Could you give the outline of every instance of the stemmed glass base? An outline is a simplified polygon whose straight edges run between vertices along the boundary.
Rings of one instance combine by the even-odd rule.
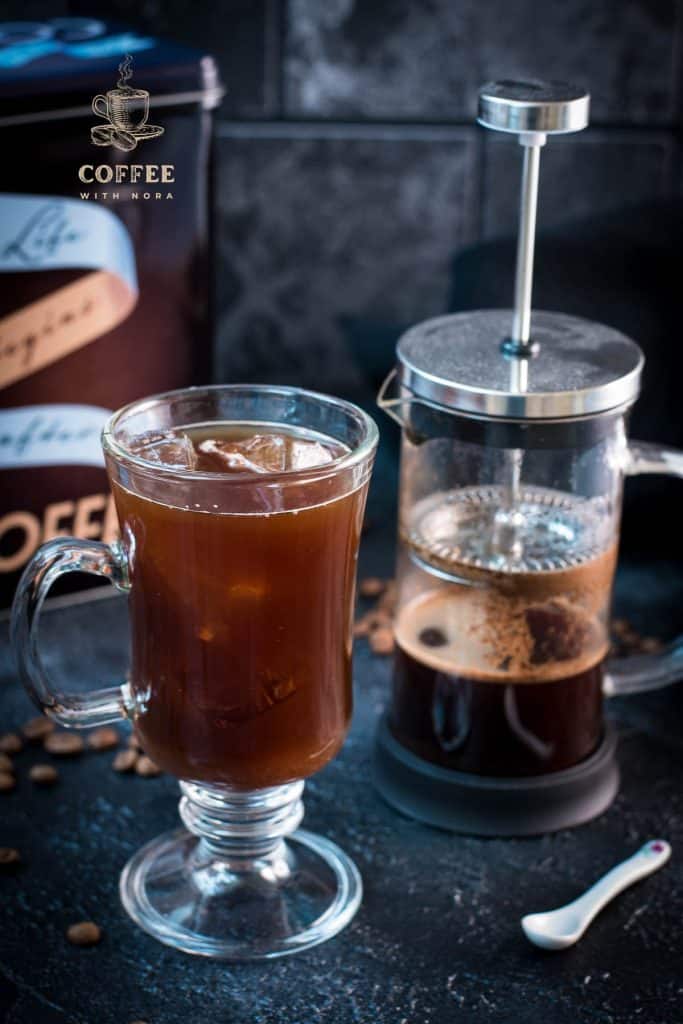
[[[181,781],[180,815],[186,827],[163,834],[141,848],[125,867],[119,883],[122,903],[135,922],[163,943],[191,953],[230,960],[257,960],[286,955],[309,948],[335,935],[353,918],[362,898],[362,881],[355,865],[333,842],[303,830],[294,831],[303,817],[303,781],[251,792],[220,786],[201,786]]]

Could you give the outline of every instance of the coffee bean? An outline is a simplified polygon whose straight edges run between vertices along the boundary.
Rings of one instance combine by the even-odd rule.
[[[612,620],[611,627],[612,633],[617,637],[621,637],[627,634],[631,634],[633,631],[629,622],[625,619],[616,618]]]
[[[7,754],[15,754],[20,752],[23,747],[23,743],[19,735],[15,733],[6,733],[0,736],[0,752]]]
[[[373,577],[369,577],[360,581],[359,588],[359,592],[362,597],[369,598],[375,598],[382,594],[385,588],[385,582],[379,578]]]
[[[391,616],[385,611],[379,608],[368,613],[366,617],[368,627],[370,632],[382,628],[391,628],[392,620]]]
[[[32,766],[29,772],[29,779],[38,785],[45,786],[53,785],[58,780],[59,776],[57,771],[53,765],[40,763]]]
[[[353,632],[354,637],[368,636],[370,632],[370,627],[366,616],[363,616],[354,623]]]
[[[130,748],[119,751],[116,755],[112,763],[113,769],[118,772],[128,772],[134,769],[139,756],[137,750]]]
[[[43,746],[46,751],[57,756],[70,756],[80,754],[84,749],[84,742],[82,737],[77,733],[64,730],[55,732],[46,737]]]
[[[46,716],[42,715],[33,718],[29,720],[21,727],[21,731],[25,739],[29,741],[35,741],[43,739],[55,730],[55,723]]]
[[[0,793],[7,793],[14,789],[16,782],[14,776],[7,772],[0,772]]]
[[[4,753],[0,753],[0,772],[13,773],[14,769],[13,763],[11,759],[8,755]]]
[[[381,627],[376,629],[370,634],[369,641],[370,647],[374,654],[387,655],[393,652],[395,644],[393,632],[390,627]]]
[[[354,627],[354,636],[369,636],[374,630],[384,627],[391,627],[391,616],[381,610],[371,610],[355,622]]]
[[[157,776],[161,773],[161,769],[146,755],[141,755],[137,760],[135,767],[136,774],[146,777],[152,777]]]
[[[388,580],[378,604],[378,609],[392,616],[395,614],[398,598],[398,588],[395,580]]]
[[[5,868],[19,864],[21,860],[19,851],[14,848],[4,847],[0,847],[0,868]]]
[[[88,745],[91,749],[99,751],[112,749],[118,745],[119,741],[119,734],[113,727],[102,727],[95,730],[88,736],[87,741]]]
[[[6,847],[0,847],[0,870],[8,870],[14,868],[20,864],[21,858],[18,850]]]
[[[101,940],[102,932],[99,926],[93,922],[89,921],[74,923],[67,930],[67,935],[68,941],[77,946],[91,946],[97,944]]]
[[[425,646],[430,647],[438,647],[446,645],[448,641],[446,634],[439,627],[426,627],[420,631],[418,638],[419,642]]]

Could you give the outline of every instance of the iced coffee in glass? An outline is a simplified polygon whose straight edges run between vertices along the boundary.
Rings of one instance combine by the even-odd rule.
[[[344,740],[351,715],[351,646],[355,569],[365,501],[378,435],[372,419],[352,404],[296,389],[237,385],[175,392],[130,405],[113,416],[103,434],[103,446],[121,529],[121,541],[112,547],[63,537],[43,547],[26,571],[15,605],[15,635],[25,682],[44,710],[65,725],[87,726],[125,716],[131,719],[142,746],[158,765],[181,780],[180,814],[187,828],[158,837],[135,855],[121,875],[121,896],[132,918],[162,941],[194,953],[237,959],[272,957],[305,948],[332,936],[351,919],[360,901],[361,881],[351,860],[331,842],[297,828],[301,818],[303,781],[334,757]],[[31,637],[37,621],[32,611],[55,576],[74,569],[102,574],[128,593],[132,640],[131,676],[123,686],[81,697],[53,693],[39,663]]]

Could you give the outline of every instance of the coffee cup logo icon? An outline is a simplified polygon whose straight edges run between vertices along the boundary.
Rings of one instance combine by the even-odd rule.
[[[90,131],[93,144],[100,146],[113,146],[124,151],[133,151],[141,141],[157,137],[164,133],[164,127],[148,124],[149,108],[149,93],[145,90],[132,87],[129,82],[132,77],[132,57],[127,55],[118,68],[119,77],[116,86],[105,94],[96,95],[92,102],[92,109],[94,113],[105,120],[105,124],[93,126]]]

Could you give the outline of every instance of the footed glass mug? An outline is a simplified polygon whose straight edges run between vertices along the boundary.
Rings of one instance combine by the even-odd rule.
[[[43,545],[26,569],[14,601],[12,629],[23,683],[42,710],[62,726],[84,728],[129,718],[146,752],[165,770],[181,779],[180,815],[186,827],[155,838],[133,856],[120,877],[121,900],[132,918],[160,941],[192,953],[232,959],[259,959],[296,952],[333,936],[351,920],[361,901],[361,879],[353,862],[332,842],[301,829],[303,779],[324,766],[342,747],[351,712],[351,648],[355,571],[364,505],[378,438],[376,425],[363,411],[346,402],[293,388],[237,385],[180,390],[131,404],[113,415],[103,431],[103,448],[121,526],[121,540],[111,545],[63,537]],[[38,620],[43,601],[55,579],[69,572],[100,574],[129,596],[133,661],[127,683],[82,695],[60,693],[51,685],[38,653]]]

